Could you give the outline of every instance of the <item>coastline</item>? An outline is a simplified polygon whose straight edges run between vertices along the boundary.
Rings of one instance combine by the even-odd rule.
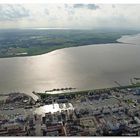
[[[117,38],[113,41],[110,41],[102,43],[98,42],[100,43],[84,43],[80,45],[73,45],[67,46],[63,45],[65,46],[60,46],[49,48],[40,52],[35,53],[31,54],[30,55],[27,51],[26,54],[23,54],[23,52],[20,56],[20,54],[18,55],[4,56],[0,56],[0,59],[5,58],[11,58],[24,57],[37,56],[46,54],[57,50],[68,48],[72,48],[85,46],[94,45],[111,44],[114,43],[112,44],[116,43],[117,45],[117,43],[126,44],[132,44],[128,42],[129,43],[121,41],[121,39],[125,38],[123,37],[127,37],[136,36],[140,34],[140,33],[133,33],[131,34],[132,33],[128,34],[122,35]]]
[[[93,44],[85,44],[78,46],[62,47],[55,49],[57,48],[54,48],[51,50],[46,51],[42,53],[31,54],[23,55],[19,55],[5,56],[1,57],[0,55],[0,59],[5,58],[12,58],[25,57],[37,56],[46,54],[54,51],[63,49],[72,48],[80,47],[84,46],[95,45],[101,45],[103,44],[102,43],[97,43]],[[114,43],[118,44],[116,43],[122,43],[120,42],[115,41],[113,42],[103,43],[104,44],[109,44]]]
[[[139,88],[140,87],[140,83],[136,83],[136,84],[123,86],[119,86],[107,88],[92,89],[87,90],[83,90],[75,91],[68,92],[62,93],[64,92],[60,93],[52,94],[46,92],[40,93],[35,92],[32,94],[36,94],[34,95],[38,96],[39,99],[41,99],[45,97],[51,97],[49,96],[53,97],[61,95],[61,96],[72,95],[83,95],[88,93],[92,91],[92,92],[99,93],[110,90],[119,89],[119,90],[122,89],[130,89]]]

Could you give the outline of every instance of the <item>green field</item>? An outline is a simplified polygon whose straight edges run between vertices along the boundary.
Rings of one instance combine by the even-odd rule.
[[[139,33],[139,31],[125,30],[62,30],[64,29],[58,30],[43,30],[19,29],[21,30],[14,29],[16,30],[0,30],[0,57],[9,57],[24,56],[28,56],[37,55],[49,52],[58,49],[62,48],[75,47],[84,45],[99,44],[113,43],[117,43],[116,39],[118,39],[123,35],[129,35]]]

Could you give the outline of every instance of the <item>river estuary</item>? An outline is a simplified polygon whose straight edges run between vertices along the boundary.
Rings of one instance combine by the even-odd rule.
[[[89,45],[77,47],[61,49],[46,54],[35,56],[26,57],[4,58],[0,59],[0,93],[18,92],[17,91],[26,93],[33,96],[32,91],[43,92],[47,90],[55,88],[74,87],[78,89],[78,90],[87,89],[102,88],[107,87],[116,86],[114,81],[118,81],[121,85],[126,85],[130,83],[130,78],[136,77],[140,77],[140,35],[135,35],[131,36],[123,36],[121,39],[117,40],[124,43],[101,44],[97,45]]]

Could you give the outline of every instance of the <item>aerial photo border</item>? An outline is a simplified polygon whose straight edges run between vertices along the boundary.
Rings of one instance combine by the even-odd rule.
[[[72,4],[76,3],[80,3],[89,4],[91,3],[96,4],[100,4],[98,3],[103,4],[140,4],[140,0],[0,0],[0,4],[24,4],[22,3],[31,4],[48,3],[74,3]],[[110,139],[114,138],[112,139],[121,139],[119,140],[124,139],[122,140],[127,139],[133,139],[134,137],[94,137],[95,138],[91,137],[77,137],[79,138],[75,137],[66,137],[68,138],[64,137],[65,138],[59,137],[47,137],[48,140],[53,139],[80,139],[82,138],[87,139],[102,139],[107,140],[108,138]],[[19,138],[19,137],[5,137],[6,140],[12,140],[19,139]],[[29,137],[27,138],[30,139],[46,139],[46,137]],[[25,140],[27,137],[21,137],[20,136],[20,140],[21,139]],[[135,137],[135,138],[135,139],[139,139],[139,137]]]

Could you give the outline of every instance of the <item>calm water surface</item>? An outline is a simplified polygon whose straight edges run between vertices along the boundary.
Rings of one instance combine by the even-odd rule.
[[[122,42],[131,44],[120,44],[122,43],[114,44],[108,44],[92,45],[70,48],[62,49],[51,52],[47,54],[29,57],[1,58],[0,61],[0,93],[7,93],[16,91],[25,92],[30,95],[32,95],[32,90],[42,92],[49,89],[67,87],[74,87],[80,90],[85,89],[101,88],[115,86],[117,85],[113,82],[117,80],[120,84],[125,85],[129,83],[130,78],[135,77],[140,77],[140,35],[133,36],[125,36],[118,40]]]

